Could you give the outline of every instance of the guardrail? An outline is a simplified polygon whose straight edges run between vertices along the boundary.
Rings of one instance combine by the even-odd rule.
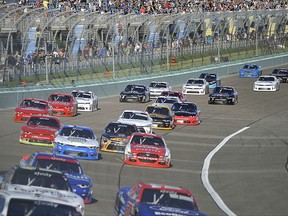
[[[239,71],[245,63],[258,63],[264,68],[276,67],[287,64],[288,60],[288,53],[284,54],[251,59],[219,64],[206,67],[193,68],[193,69],[174,72],[165,72],[154,75],[153,74],[131,77],[120,80],[119,79],[115,80],[111,79],[99,82],[87,82],[70,84],[54,85],[25,86],[14,88],[2,88],[0,94],[0,109],[16,107],[24,98],[29,97],[47,99],[50,94],[55,92],[62,93],[70,93],[73,89],[88,90],[92,90],[100,98],[118,95],[129,83],[139,83],[147,85],[152,81],[157,80],[164,80],[168,82],[173,86],[182,85],[191,77],[198,77],[201,73],[208,72],[216,73],[221,77],[238,73]]]

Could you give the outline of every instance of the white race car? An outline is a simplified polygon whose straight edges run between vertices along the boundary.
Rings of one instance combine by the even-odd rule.
[[[118,120],[118,122],[123,123],[133,124],[136,125],[136,126],[140,132],[147,133],[152,133],[152,129],[153,119],[149,116],[148,112],[135,110],[125,110],[121,115]]]
[[[98,110],[98,98],[92,91],[74,90],[71,93],[77,101],[78,103],[78,111],[93,111],[91,112]]]
[[[174,103],[179,103],[183,102],[178,98],[180,97],[166,96],[159,96],[152,105],[153,106],[167,106],[171,108],[172,107]]]
[[[84,216],[84,204],[83,199],[79,196],[72,192],[68,192],[72,194],[65,193],[62,191],[43,189],[45,188],[37,188],[26,186],[22,186],[20,187],[16,186],[8,190],[0,190],[0,195],[1,199],[0,206],[0,215],[32,215],[30,216],[47,215],[47,211],[51,215],[63,215]]]
[[[167,82],[156,81],[152,81],[149,85],[150,94],[150,98],[156,98],[161,95],[162,92],[165,91],[171,91],[172,89],[171,85]]]
[[[183,85],[182,89],[182,93],[186,95],[188,94],[195,95],[204,95],[209,93],[209,84],[205,79],[201,78],[189,78],[186,83]]]
[[[280,81],[276,76],[266,75],[262,75],[254,82],[253,89],[255,91],[276,91],[280,90]]]

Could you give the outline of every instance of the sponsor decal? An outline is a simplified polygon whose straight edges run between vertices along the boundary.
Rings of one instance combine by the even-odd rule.
[[[181,216],[185,215],[194,216],[194,215],[196,216],[200,214],[197,212],[192,211],[184,209],[174,208],[170,207],[154,206],[150,206],[150,210],[151,209],[155,211],[155,215],[159,215],[174,216]]]

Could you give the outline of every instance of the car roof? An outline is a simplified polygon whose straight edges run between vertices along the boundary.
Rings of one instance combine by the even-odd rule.
[[[77,158],[73,157],[75,156],[60,154],[56,154],[45,152],[37,152],[36,155],[37,158],[45,159],[58,160],[67,162],[80,164],[80,163]]]
[[[163,136],[159,134],[148,133],[136,132],[132,134],[134,135],[132,136],[149,136],[161,138],[163,139]]]
[[[13,167],[16,170],[20,170],[35,171],[44,172],[54,174],[59,174],[63,175],[64,174],[60,171],[56,170],[44,169],[45,168],[32,167],[22,167],[17,165]]]
[[[62,129],[63,128],[73,128],[86,129],[94,131],[93,130],[93,129],[87,126],[73,125],[64,125],[60,128]]]
[[[192,194],[188,189],[181,187],[177,186],[173,186],[164,184],[151,183],[147,183],[139,182],[138,184],[145,188],[158,189],[168,190],[180,192],[180,191],[187,194],[192,195]]]

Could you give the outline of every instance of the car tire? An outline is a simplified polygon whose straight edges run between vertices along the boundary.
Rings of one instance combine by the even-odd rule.
[[[124,102],[125,100],[120,94],[119,100],[120,102]]]
[[[213,104],[215,102],[213,100],[209,99],[208,102],[208,104]]]

